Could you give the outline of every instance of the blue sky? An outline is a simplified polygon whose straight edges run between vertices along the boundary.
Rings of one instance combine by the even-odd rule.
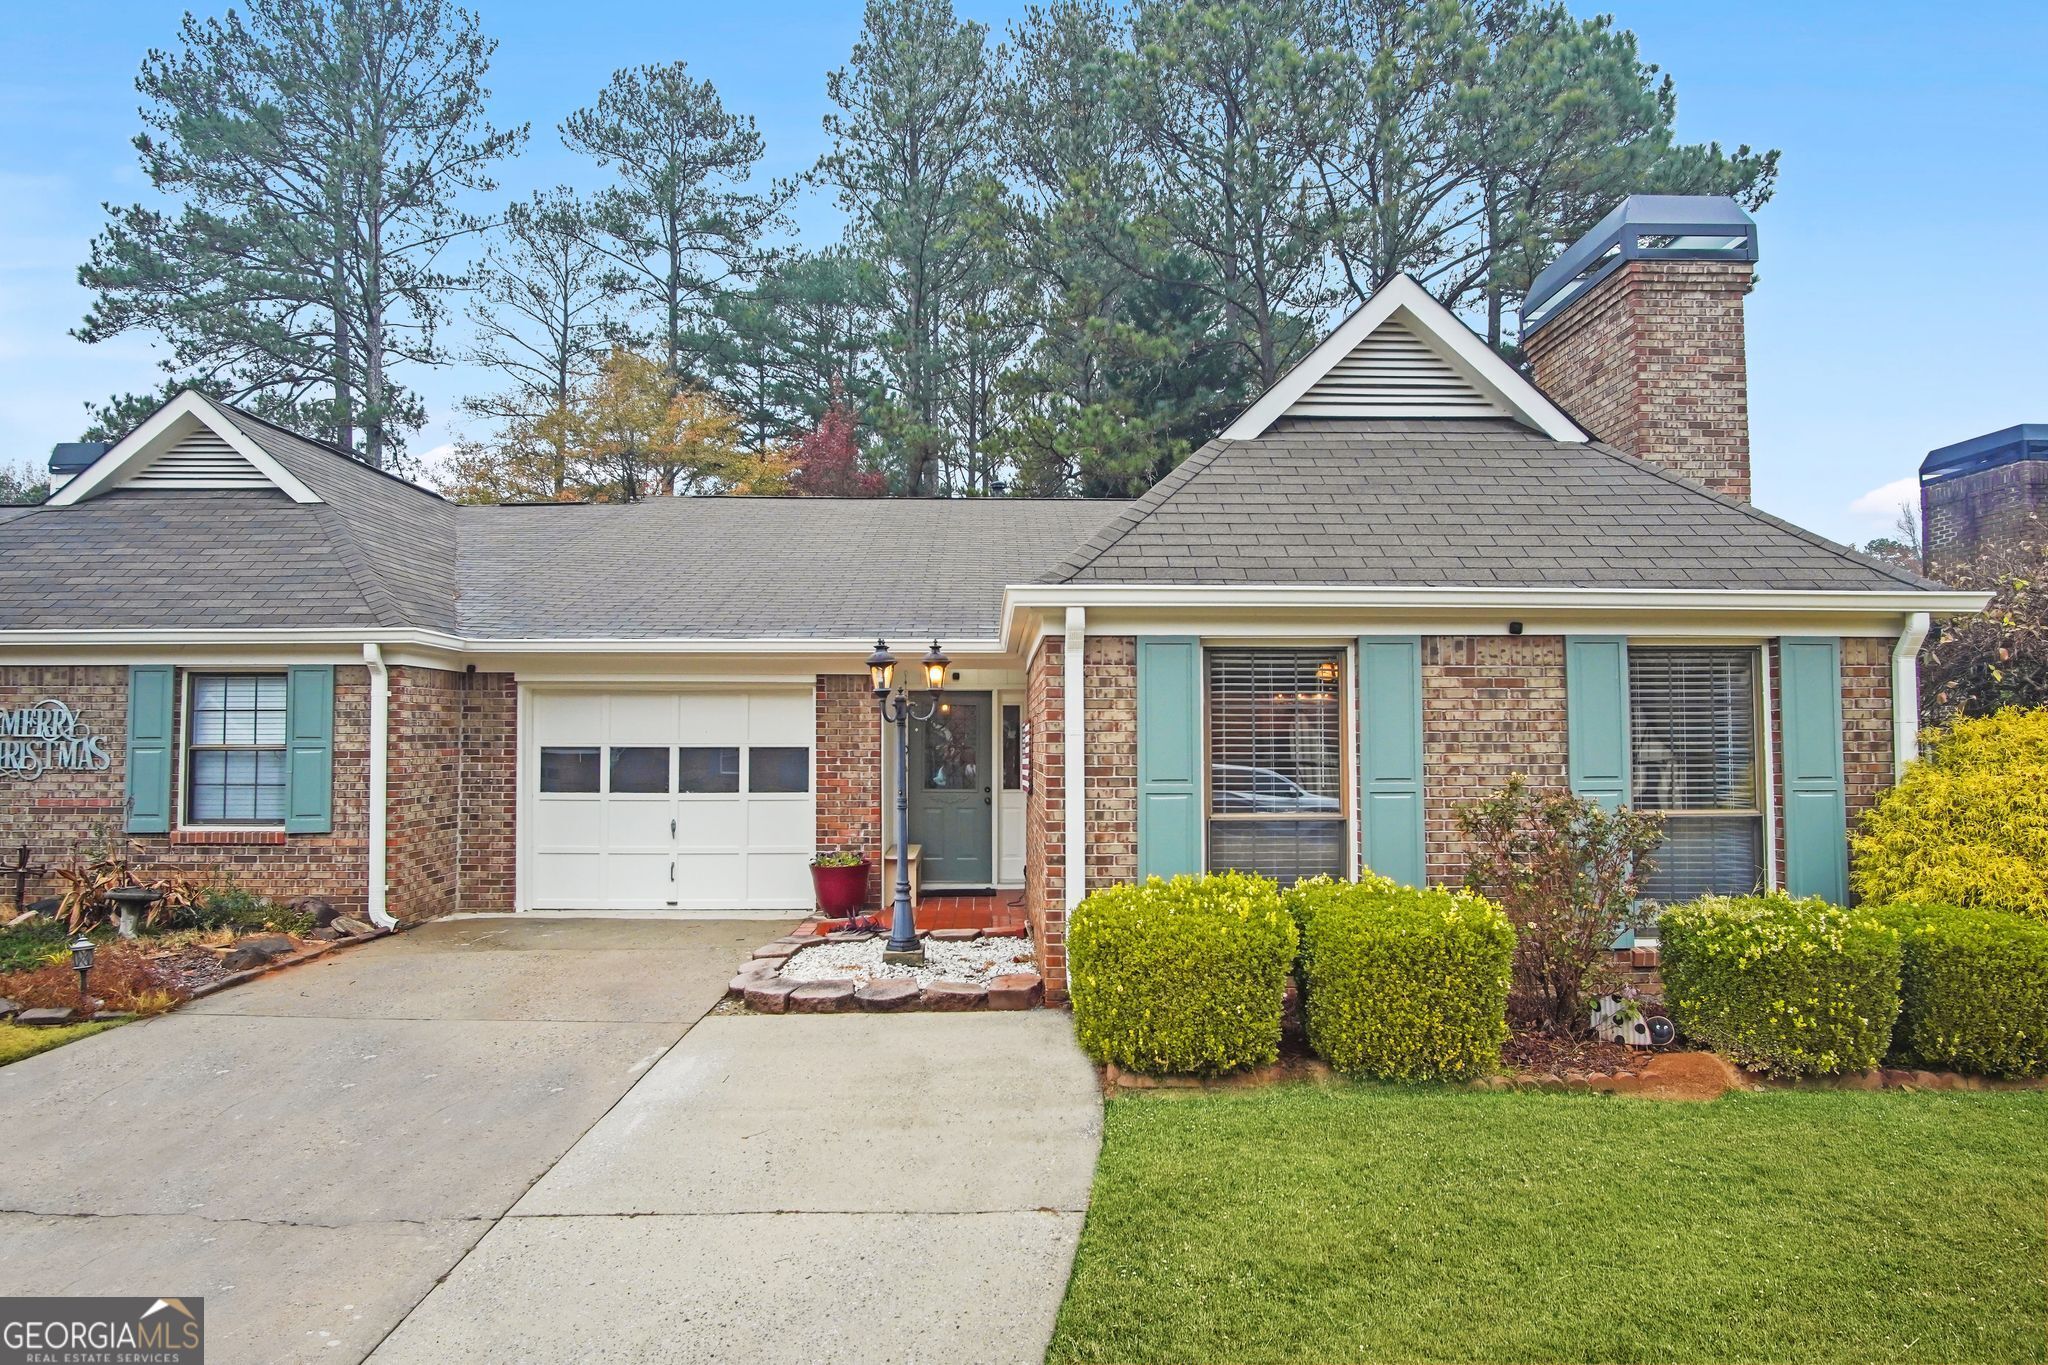
[[[1748,316],[1756,502],[1827,535],[1857,541],[1883,532],[1928,448],[2019,421],[2048,421],[2048,137],[2048,5],[1724,1],[1721,5],[1616,0],[1617,19],[1640,34],[1645,55],[1677,75],[1682,135],[1780,147],[1786,152],[1778,197],[1759,214],[1762,261]],[[86,400],[155,384],[150,345],[136,337],[88,348],[66,336],[88,303],[73,276],[109,200],[125,202],[146,193],[128,141],[137,129],[133,76],[146,49],[174,39],[178,5],[110,3],[82,7],[11,0],[9,77],[0,89],[0,460],[42,459],[53,442],[76,437]],[[501,171],[504,198],[556,183],[594,184],[594,172],[561,149],[553,127],[623,64],[682,58],[764,129],[772,174],[801,171],[823,150],[824,72],[843,63],[859,26],[857,3],[598,3],[575,6],[471,0],[500,46],[492,74],[494,117],[535,127],[528,153]],[[460,368],[408,376],[428,400],[431,424],[414,448],[429,452],[451,436],[454,400],[471,386]],[[819,244],[837,234],[838,214],[815,197],[798,210],[803,238]],[[958,0],[962,13],[1001,28],[1022,5]]]

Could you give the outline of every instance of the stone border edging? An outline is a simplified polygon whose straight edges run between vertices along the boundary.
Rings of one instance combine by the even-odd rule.
[[[201,999],[275,971],[309,962],[335,950],[367,943],[395,935],[400,929],[377,928],[370,934],[335,940],[312,942],[302,951],[274,959],[261,966],[234,973],[194,989],[178,1006]]]
[[[816,923],[807,923],[792,933],[757,947],[728,985],[726,998],[742,1001],[749,1010],[765,1014],[949,1012],[978,1010],[1019,1011],[1040,1007],[1044,1002],[1044,982],[1036,971],[1001,974],[985,984],[937,979],[921,988],[908,978],[888,978],[857,986],[853,981],[786,981],[781,976],[783,965],[801,949],[826,941],[855,941],[876,936],[862,932],[842,939],[840,931],[819,934]],[[1027,939],[1027,933],[1021,928],[987,930],[936,930],[924,936],[940,941],[965,942],[985,938]]]

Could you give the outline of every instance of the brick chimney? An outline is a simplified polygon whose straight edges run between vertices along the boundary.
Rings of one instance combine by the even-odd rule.
[[[1756,224],[1732,199],[1724,196],[1632,195],[1536,278],[1522,310],[1522,347],[1537,385],[1597,438],[1745,502],[1751,497],[1743,307],[1757,257]]]
[[[1933,450],[1920,465],[1921,523],[1926,571],[1938,578],[1970,570],[1979,557],[2038,551],[2048,537],[2048,424],[2021,424]]]

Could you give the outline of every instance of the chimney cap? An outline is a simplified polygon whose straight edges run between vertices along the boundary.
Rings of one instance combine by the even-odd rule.
[[[1535,278],[1521,312],[1521,335],[1527,337],[1626,261],[1640,259],[1686,260],[1717,259],[1754,262],[1758,259],[1756,225],[1750,215],[1730,196],[1639,194],[1629,196]]]
[[[103,441],[58,443],[54,445],[48,464],[48,471],[53,474],[74,475],[84,470],[100,458],[113,443]]]
[[[1972,472],[2035,459],[2048,460],[2048,424],[2021,424],[1988,433],[1930,451],[1919,467],[1919,480],[1924,485]]]

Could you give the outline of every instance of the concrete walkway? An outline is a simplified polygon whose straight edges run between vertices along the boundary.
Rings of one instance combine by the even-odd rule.
[[[437,925],[268,978],[181,1011],[0,1069],[7,1158],[0,1166],[0,1293],[204,1295],[211,1361],[401,1361],[1038,1359],[1064,1288],[1100,1134],[1094,1082],[1062,1015],[703,1017],[744,949],[777,931],[758,922],[476,920]]]

